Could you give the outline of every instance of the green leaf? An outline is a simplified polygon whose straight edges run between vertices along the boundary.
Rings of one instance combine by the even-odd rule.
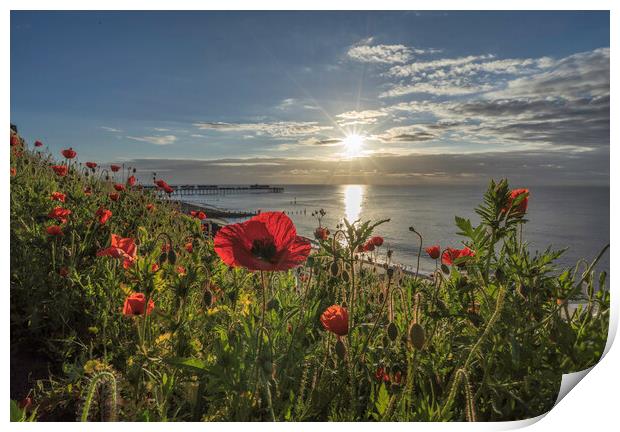
[[[11,400],[10,403],[10,421],[13,422],[23,422],[24,420],[24,411],[19,407],[17,402],[15,400]]]
[[[196,371],[204,372],[208,369],[208,365],[203,361],[199,359],[193,358],[173,357],[175,358],[171,358],[164,360],[169,364],[173,366],[190,370],[195,372]]]
[[[375,403],[375,406],[379,414],[382,415],[386,412],[389,404],[389,395],[384,383],[382,383]]]

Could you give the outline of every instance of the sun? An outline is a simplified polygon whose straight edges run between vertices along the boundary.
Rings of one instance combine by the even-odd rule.
[[[364,141],[364,137],[360,135],[356,134],[350,134],[345,137],[342,141],[344,148],[344,155],[349,158],[353,158],[358,157],[362,155]]]

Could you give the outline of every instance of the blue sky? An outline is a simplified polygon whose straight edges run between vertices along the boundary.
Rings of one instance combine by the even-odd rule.
[[[11,12],[11,119],[28,140],[42,139],[56,155],[61,148],[74,146],[83,161],[121,161],[138,167],[143,172],[166,171],[171,181],[307,183],[387,182],[392,183],[484,181],[498,171],[550,183],[609,183],[609,15],[605,12],[438,12]],[[350,148],[350,135],[360,136]]]

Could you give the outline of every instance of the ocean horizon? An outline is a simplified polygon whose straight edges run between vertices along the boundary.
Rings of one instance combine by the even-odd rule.
[[[443,247],[458,247],[463,239],[456,234],[455,216],[470,218],[475,225],[480,220],[474,210],[481,202],[486,185],[426,185],[404,186],[372,185],[329,185],[273,184],[284,187],[283,193],[245,192],[232,194],[180,196],[179,200],[190,203],[207,205],[234,211],[285,211],[295,223],[299,235],[313,238],[313,231],[319,225],[312,213],[323,208],[326,214],[321,223],[332,230],[346,217],[349,221],[390,219],[391,221],[378,227],[376,233],[385,237],[385,245],[376,257],[381,260],[389,248],[394,252],[393,261],[414,270],[417,260],[419,244],[417,237],[407,229],[412,225],[424,237],[424,247],[439,243]],[[609,241],[609,214],[610,186],[542,186],[528,186],[531,195],[523,235],[532,252],[545,250],[548,246],[554,249],[567,249],[557,262],[559,268],[574,267],[581,258],[591,262]],[[421,272],[432,272],[436,264],[423,250],[420,262]],[[609,271],[609,253],[605,253],[598,265],[598,271]],[[237,222],[244,219],[229,219],[229,222]]]

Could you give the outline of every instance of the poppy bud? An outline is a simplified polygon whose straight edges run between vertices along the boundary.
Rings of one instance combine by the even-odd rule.
[[[398,335],[398,330],[394,322],[390,322],[387,327],[387,334],[391,341],[395,341],[397,339]]]
[[[173,265],[175,265],[176,261],[176,253],[171,249],[168,253],[168,261]]]
[[[331,265],[330,268],[330,272],[333,277],[337,277],[339,275],[340,271],[340,269],[337,261],[335,260],[334,260]]]
[[[425,341],[425,331],[423,327],[417,323],[412,323],[409,329],[409,338],[411,343],[413,347],[419,350],[423,348]]]
[[[446,274],[446,275],[450,273],[450,271],[447,265],[443,264],[442,263],[441,268],[442,272]]]
[[[213,294],[210,289],[207,288],[204,292],[203,297],[203,301],[204,305],[208,308],[209,307],[213,304]]]
[[[390,268],[387,269],[387,275],[390,280],[393,277],[394,273],[394,269],[390,267]]]
[[[166,262],[167,258],[167,253],[163,252],[159,257],[159,264],[162,265]]]

